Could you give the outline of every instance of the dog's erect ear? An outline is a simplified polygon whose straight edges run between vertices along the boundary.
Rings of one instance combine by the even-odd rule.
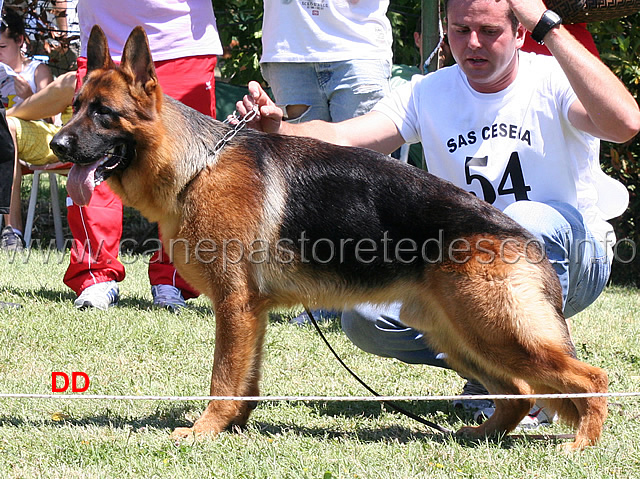
[[[108,69],[115,68],[115,65],[111,58],[109,51],[107,39],[103,31],[98,25],[94,25],[91,31],[87,46],[87,73],[88,73],[96,69]]]
[[[149,94],[149,89],[157,85],[157,80],[154,63],[151,54],[147,37],[143,27],[137,26],[131,33],[125,45],[121,62],[121,69],[127,71],[132,75],[136,82],[142,85]]]

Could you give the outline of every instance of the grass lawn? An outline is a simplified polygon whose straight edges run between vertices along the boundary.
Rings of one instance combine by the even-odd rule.
[[[373,478],[406,479],[433,478],[640,478],[640,444],[636,435],[640,425],[640,397],[612,399],[601,444],[570,456],[557,451],[555,441],[506,438],[500,441],[465,444],[443,438],[417,422],[398,415],[375,403],[327,402],[262,402],[255,411],[245,431],[223,433],[214,439],[176,444],[169,439],[170,431],[197,418],[205,402],[186,402],[37,399],[0,399],[0,478],[63,478]],[[152,309],[145,260],[139,256],[126,256],[128,277],[121,284],[121,305],[106,312],[74,310],[73,295],[61,282],[69,258],[33,250],[27,262],[20,255],[12,262],[6,254],[0,254],[0,300],[22,303],[19,311],[0,310],[0,393],[51,393],[51,372],[85,371],[91,381],[87,394],[142,395],[207,395],[213,355],[215,320],[204,297],[190,302],[191,308],[178,316]],[[610,287],[594,305],[571,321],[579,357],[609,371],[611,392],[640,391],[640,295],[637,289]],[[283,321],[272,321],[267,334],[262,393],[266,395],[366,395],[365,391],[339,366],[311,327],[296,328]],[[325,333],[346,362],[375,389],[387,395],[457,395],[464,381],[454,373],[424,366],[412,366],[360,352],[342,335],[338,324],[324,324]],[[443,400],[406,405],[431,420],[454,430],[471,420]],[[559,434],[572,431],[556,424],[544,431]]]

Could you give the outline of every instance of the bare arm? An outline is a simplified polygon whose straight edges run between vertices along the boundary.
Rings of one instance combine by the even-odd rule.
[[[273,102],[257,82],[249,82],[249,93],[236,106],[238,112],[243,115],[257,105],[259,109],[255,120],[249,124],[255,128],[266,132],[297,136],[311,137],[335,144],[346,146],[355,146],[364,147],[388,154],[394,151],[404,143],[403,139],[393,121],[383,114],[378,112],[371,112],[364,115],[337,123],[333,123],[317,120],[296,124],[287,123],[282,121],[283,113]]]
[[[566,74],[578,98],[571,106],[569,112],[569,119],[574,126],[595,136],[610,141],[622,143],[632,139],[640,130],[640,110],[636,101],[623,84],[599,59],[591,55],[566,29],[556,32],[551,32],[545,44],[558,60]],[[576,59],[566,55],[569,41],[576,44],[585,52]]]
[[[35,83],[37,88],[36,93],[40,91],[53,82],[53,76],[49,67],[45,64],[41,64],[36,68],[34,76]],[[54,122],[54,116],[49,116],[44,119],[52,123]]]
[[[38,91],[42,90],[49,84],[53,82],[53,76],[49,67],[45,64],[40,64],[36,69],[34,74],[34,78],[37,90]]]
[[[563,26],[558,29],[552,29],[544,38],[545,44],[561,66],[578,98],[571,106],[569,112],[569,119],[574,126],[597,137],[614,142],[625,142],[634,137],[640,130],[640,110],[637,103],[621,81],[597,58],[586,50]],[[507,0],[521,23],[531,32],[546,9],[541,0]]]
[[[26,120],[37,120],[54,116],[63,111],[67,106],[71,104],[74,96],[76,83],[76,72],[69,72],[58,77],[51,83],[26,99],[22,103],[7,110],[7,115],[12,116]]]

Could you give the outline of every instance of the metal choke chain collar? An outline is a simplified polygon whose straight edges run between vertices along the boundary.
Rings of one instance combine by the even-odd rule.
[[[237,121],[233,129],[228,131],[216,144],[214,148],[214,153],[219,152],[242,128],[256,117],[258,113],[258,106],[254,105],[252,109],[248,112],[240,119],[239,119],[235,110],[234,110],[233,114],[223,121],[224,124],[229,124],[233,121]]]

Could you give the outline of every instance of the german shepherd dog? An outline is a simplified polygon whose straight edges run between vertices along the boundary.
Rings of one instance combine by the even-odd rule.
[[[215,312],[216,334],[210,394],[222,396],[258,396],[262,351],[269,310],[278,305],[305,305],[344,309],[362,302],[384,303],[402,301],[401,321],[425,333],[434,348],[447,354],[447,363],[461,374],[478,379],[492,394],[573,393],[605,393],[609,383],[605,371],[577,360],[563,312],[559,280],[534,237],[491,205],[437,177],[367,149],[342,147],[311,139],[241,130],[221,148],[216,145],[232,128],[162,95],[144,29],[136,26],[128,38],[119,67],[112,61],[103,31],[95,26],[88,42],[88,74],[74,101],[74,116],[50,142],[60,160],[73,162],[67,189],[76,203],[87,204],[95,184],[104,179],[125,204],[136,208],[149,220],[158,223],[166,249],[173,252],[174,265],[187,282],[210,298]],[[608,409],[604,397],[551,399],[547,405],[576,428],[576,440],[565,447],[579,450],[598,441]],[[174,437],[215,434],[232,425],[245,425],[255,403],[236,401],[211,401],[193,427],[175,429]],[[457,433],[470,440],[512,431],[533,406],[533,398],[497,400],[495,413],[479,427],[464,427]]]

